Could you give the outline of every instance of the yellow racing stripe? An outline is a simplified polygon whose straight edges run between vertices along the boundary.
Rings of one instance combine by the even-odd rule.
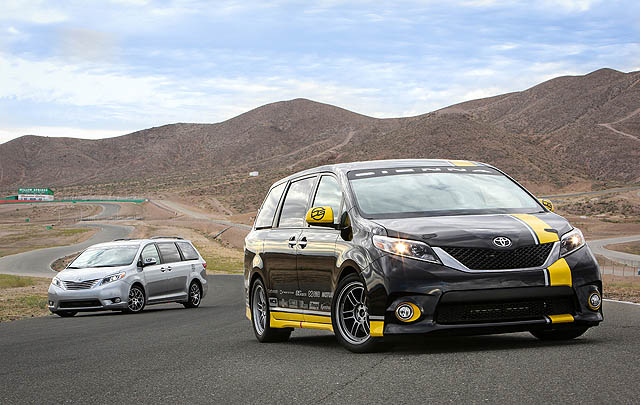
[[[246,309],[246,313],[245,313],[247,318],[251,321],[252,320],[251,311],[249,307],[247,305]]]
[[[476,166],[476,164],[472,162],[463,160],[450,160],[449,162],[455,165],[456,166]]]
[[[383,336],[384,322],[385,321],[370,321],[370,335],[373,337],[379,337]]]
[[[552,323],[569,323],[574,322],[574,317],[570,314],[562,314],[560,315],[550,315],[548,316],[551,320]]]
[[[571,270],[564,258],[561,258],[550,266],[548,267],[549,277],[549,282],[550,286],[572,286],[572,277]]]
[[[542,220],[535,216],[528,214],[510,214],[514,217],[519,219],[527,224],[536,234],[540,243],[546,243],[555,242],[559,240],[557,233],[546,231],[545,229],[553,228],[551,226]]]

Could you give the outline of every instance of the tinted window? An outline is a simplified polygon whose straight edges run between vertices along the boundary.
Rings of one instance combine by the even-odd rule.
[[[342,194],[340,186],[335,178],[331,176],[322,176],[316,194],[313,204],[314,207],[321,206],[329,206],[332,208],[334,216],[334,223],[338,223],[340,215],[340,210],[342,198]]]
[[[177,242],[177,243],[184,258],[184,260],[195,260],[199,259],[198,253],[197,253],[195,249],[190,243],[186,242]]]
[[[283,206],[279,226],[282,227],[302,227],[304,223],[304,218],[306,214],[306,209],[310,193],[315,181],[315,177],[305,179],[293,182],[289,188]]]
[[[177,262],[181,261],[181,258],[175,243],[168,242],[166,243],[157,243],[158,247],[162,255],[163,261],[164,263],[168,263]]]
[[[266,198],[261,208],[255,223],[256,228],[271,227],[273,222],[274,217],[278,204],[286,183],[284,183],[273,188]]]
[[[161,261],[157,250],[154,244],[148,244],[142,251],[142,256],[143,264],[145,259],[150,258],[154,258],[156,261],[156,263],[160,263]]]

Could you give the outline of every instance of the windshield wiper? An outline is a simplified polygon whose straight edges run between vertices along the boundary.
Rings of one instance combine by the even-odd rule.
[[[95,268],[104,267],[119,267],[124,265],[121,264],[114,264],[110,265],[98,265],[90,266]]]
[[[78,269],[81,267],[69,266],[66,268],[71,269]]]

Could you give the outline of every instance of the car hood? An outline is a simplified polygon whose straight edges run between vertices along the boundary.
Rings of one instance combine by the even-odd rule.
[[[496,248],[493,243],[493,239],[500,236],[509,238],[512,243],[510,248],[555,241],[565,233],[572,229],[567,220],[557,214],[547,212],[543,213],[525,214],[470,215],[421,217],[394,219],[378,219],[374,221],[387,229],[388,236],[408,239],[421,240],[432,246],[447,247],[457,247]]]
[[[92,280],[106,277],[113,274],[118,273],[130,267],[128,266],[119,266],[117,267],[99,267],[93,268],[71,269],[66,269],[58,273],[58,278],[64,281],[75,281],[75,282],[88,280]]]

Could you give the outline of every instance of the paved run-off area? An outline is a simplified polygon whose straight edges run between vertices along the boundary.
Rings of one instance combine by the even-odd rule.
[[[201,307],[192,311],[175,304],[150,307],[138,316],[109,313],[83,314],[73,318],[45,317],[0,324],[0,403],[55,403],[64,401],[94,403],[134,401],[167,403],[184,402],[270,403],[351,402],[359,403],[478,402],[540,403],[547,402],[594,403],[637,403],[640,371],[640,306],[609,302],[604,303],[605,322],[575,341],[560,343],[542,343],[526,333],[477,337],[425,338],[401,341],[382,353],[359,355],[350,353],[339,346],[331,333],[297,329],[288,343],[260,344],[255,340],[250,324],[245,318],[241,276],[210,276],[211,288]]]

